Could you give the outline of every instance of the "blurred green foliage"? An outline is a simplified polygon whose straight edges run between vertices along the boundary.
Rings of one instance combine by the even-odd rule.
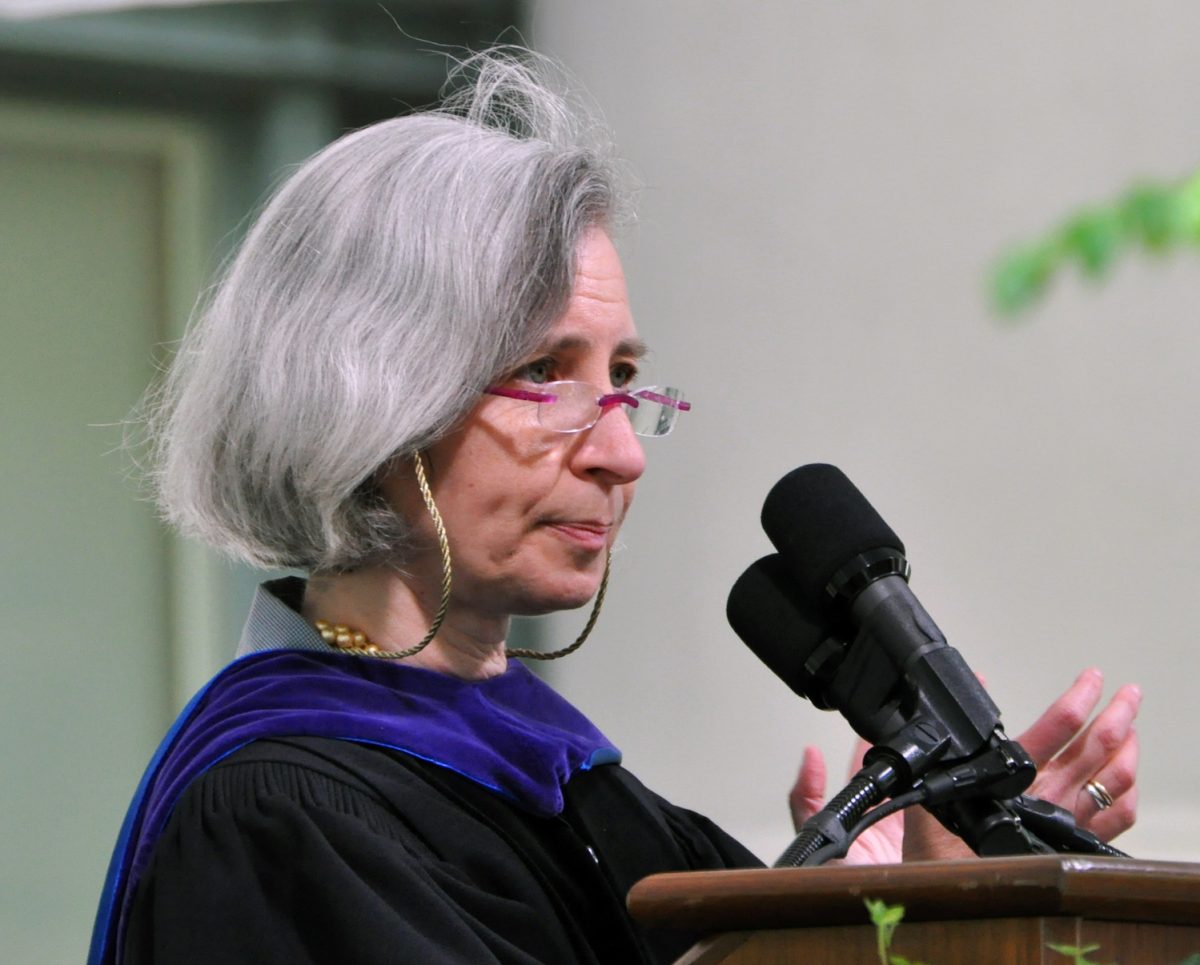
[[[895,930],[903,919],[905,912],[904,905],[889,905],[881,900],[866,898],[864,902],[876,931],[877,952],[881,965],[926,965],[915,960],[910,960],[902,956],[890,953]]]
[[[891,948],[897,928],[904,918],[905,908],[903,904],[890,905],[881,900],[866,898],[864,902],[876,932],[877,950],[880,965],[928,965],[892,953]],[[1088,958],[1091,953],[1099,951],[1100,944],[1078,945],[1048,943],[1047,947],[1052,951],[1071,960],[1071,965],[1103,965]],[[1193,953],[1178,963],[1178,965],[1200,965],[1200,953]]]
[[[1141,183],[1115,201],[1079,211],[1044,238],[1015,247],[1000,258],[991,276],[991,295],[998,312],[1013,317],[1035,304],[1056,274],[1074,263],[1090,278],[1100,279],[1111,268],[1119,254],[1130,248],[1139,248],[1155,254],[1186,246],[1200,246],[1200,170],[1176,184]]]
[[[1072,960],[1072,965],[1100,965],[1100,963],[1094,962],[1087,958],[1089,954],[1098,950],[1101,945],[1095,944],[1084,946],[1078,946],[1063,944],[1049,943],[1048,946],[1051,950]]]

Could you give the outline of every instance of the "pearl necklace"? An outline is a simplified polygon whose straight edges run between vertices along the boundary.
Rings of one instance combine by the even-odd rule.
[[[368,655],[375,656],[382,653],[381,649],[375,644],[362,632],[341,624],[331,624],[327,621],[318,619],[314,621],[314,625],[324,642],[339,649],[352,649]]]

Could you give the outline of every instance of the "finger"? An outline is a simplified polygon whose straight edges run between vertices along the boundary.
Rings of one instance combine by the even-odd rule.
[[[861,738],[853,746],[850,757],[847,774],[846,783],[849,783],[863,766],[863,759],[866,753],[871,749],[872,745],[869,741]]]
[[[1018,737],[1018,742],[1026,749],[1040,769],[1065,747],[1083,728],[1100,699],[1103,688],[1103,677],[1097,669],[1089,669],[1082,672],[1065,692],[1053,702],[1031,727]]]
[[[826,785],[827,771],[822,752],[816,746],[809,746],[805,748],[797,778],[789,793],[788,800],[794,827],[798,831],[807,819],[819,811],[823,805]]]
[[[1135,685],[1125,685],[1119,689],[1104,709],[1091,723],[1052,763],[1061,780],[1068,784],[1076,783],[1081,785],[1107,766],[1108,762],[1122,749],[1132,729],[1141,700],[1141,690]]]
[[[1131,730],[1123,744],[1104,766],[1088,781],[1098,783],[1115,802],[1134,788],[1139,754],[1139,744],[1136,732]],[[1101,808],[1087,790],[1086,785],[1080,790],[1075,808],[1075,813],[1078,823],[1090,826],[1098,814],[1108,808]]]

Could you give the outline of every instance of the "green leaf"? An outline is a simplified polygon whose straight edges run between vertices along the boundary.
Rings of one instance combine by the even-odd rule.
[[[1099,943],[1085,946],[1077,946],[1065,944],[1047,943],[1047,947],[1056,952],[1072,959],[1075,965],[1099,965],[1088,960],[1086,956],[1100,948]]]
[[[1176,190],[1159,185],[1143,184],[1130,191],[1123,204],[1124,213],[1131,229],[1151,251],[1162,251],[1176,238],[1178,223]]]
[[[891,906],[882,900],[864,899],[865,903],[873,924],[877,927],[889,927],[893,928],[903,920],[904,914],[904,905],[897,905]]]
[[[1062,250],[1077,259],[1085,273],[1093,277],[1099,277],[1110,266],[1123,239],[1120,220],[1112,210],[1096,210],[1079,215],[1062,230]]]
[[[1043,244],[1017,249],[1004,256],[994,270],[992,281],[992,295],[995,306],[1003,313],[1014,315],[1030,305],[1041,295],[1056,266],[1057,247]]]
[[[1176,204],[1177,229],[1182,240],[1195,244],[1200,243],[1200,172],[1199,171],[1181,186],[1177,193]]]

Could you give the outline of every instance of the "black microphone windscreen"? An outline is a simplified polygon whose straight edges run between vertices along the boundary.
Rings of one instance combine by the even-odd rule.
[[[739,577],[729,594],[726,611],[730,626],[764,664],[800,696],[813,700],[808,687],[809,676],[805,670],[805,662],[829,633],[797,604],[785,561],[776,554],[757,560]]]
[[[904,553],[903,543],[849,479],[836,466],[813,464],[795,469],[780,480],[767,495],[762,512],[762,526],[774,545],[786,559],[804,601],[809,606],[821,606],[829,601],[825,589],[838,570],[859,554],[877,549],[892,548]]]

